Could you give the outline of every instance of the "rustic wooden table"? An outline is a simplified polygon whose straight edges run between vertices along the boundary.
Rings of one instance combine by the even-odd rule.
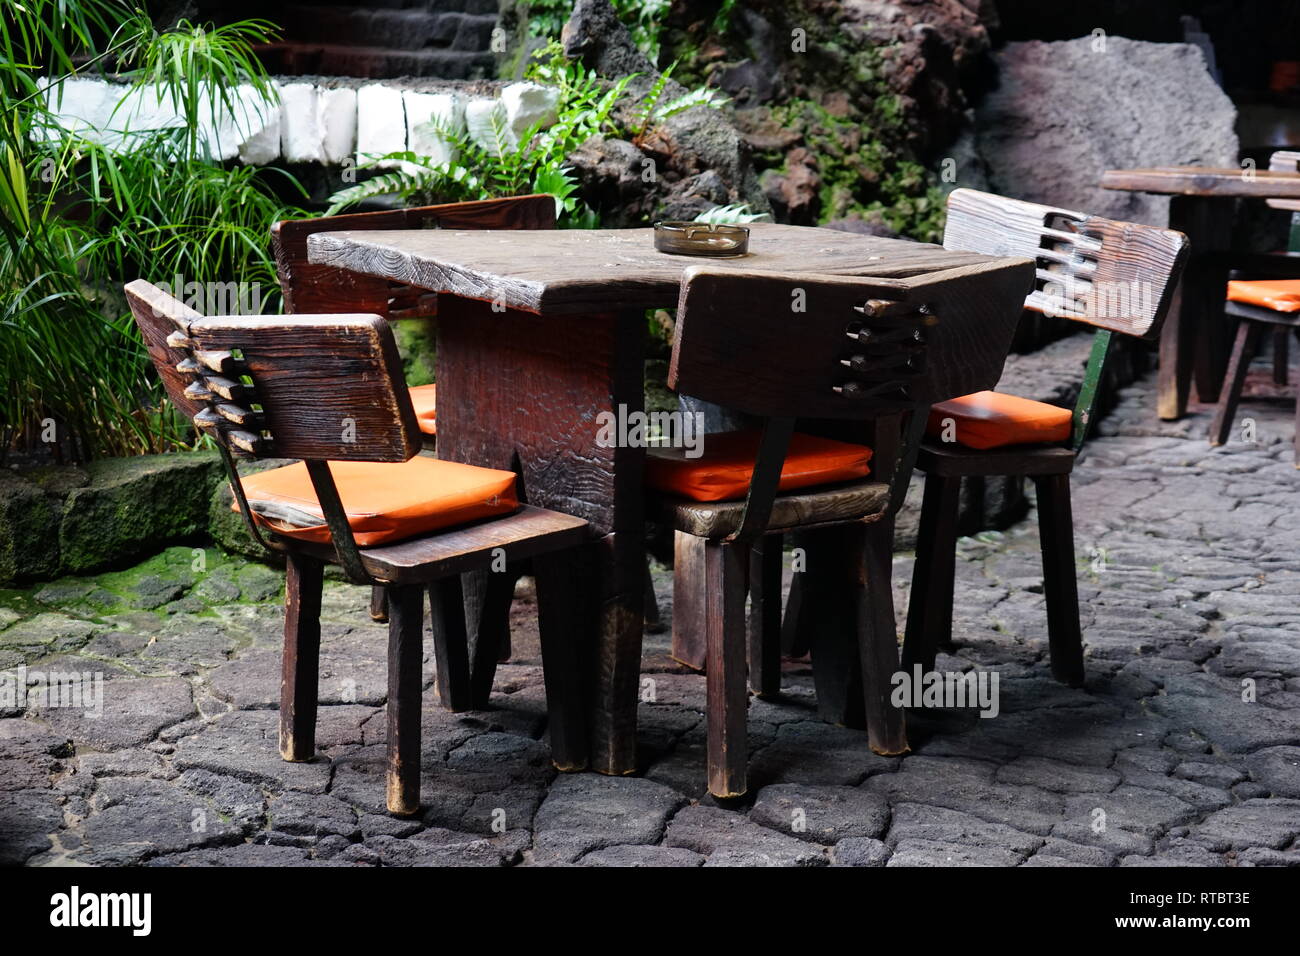
[[[630,773],[636,770],[635,738],[643,620],[643,448],[601,446],[595,417],[602,411],[642,411],[646,308],[675,308],[684,269],[703,260],[656,252],[650,229],[581,231],[477,231],[431,230],[319,233],[308,239],[309,261],[438,291],[438,448],[440,457],[494,467],[520,469],[528,503],[584,517],[600,536],[590,556],[599,593],[592,593],[585,624],[595,632],[595,698],[592,709],[592,768],[608,773]],[[755,224],[747,257],[709,261],[721,268],[901,278],[996,260],[934,246],[807,227]],[[856,656],[856,644],[848,633],[845,652]]]
[[[1190,240],[1190,256],[1179,290],[1162,331],[1159,349],[1158,415],[1167,421],[1185,416],[1193,379],[1201,401],[1212,402],[1217,399],[1231,345],[1232,330],[1222,313],[1229,262],[1224,254],[1229,251],[1234,206],[1232,200],[1243,198],[1266,199],[1300,199],[1300,174],[1264,170],[1224,169],[1184,166],[1105,171],[1101,184],[1103,188],[1171,195],[1168,226],[1186,233]]]

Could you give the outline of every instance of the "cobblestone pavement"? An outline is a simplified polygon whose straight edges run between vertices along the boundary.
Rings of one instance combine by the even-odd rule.
[[[403,822],[383,813],[384,630],[367,621],[364,590],[331,581],[325,595],[318,758],[309,764],[284,764],[276,753],[280,575],[208,550],[198,572],[190,548],[173,549],[132,571],[0,593],[0,668],[103,672],[102,716],[32,703],[0,710],[0,862],[174,865],[956,865],[1294,865],[1300,862],[1300,514],[1289,406],[1245,403],[1257,440],[1208,449],[1205,409],[1183,423],[1156,423],[1151,383],[1130,388],[1075,474],[1075,505],[1088,677],[1085,689],[1068,690],[1049,678],[1035,517],[1008,531],[961,541],[954,656],[940,656],[942,670],[994,670],[1000,677],[1000,714],[983,720],[970,711],[912,712],[913,755],[887,759],[870,754],[863,734],[817,721],[807,667],[788,665],[783,699],[750,707],[752,801],[738,808],[720,808],[703,795],[704,679],[670,664],[665,634],[648,635],[644,666],[655,693],[640,709],[642,776],[556,775],[549,766],[533,610],[526,592],[515,608],[516,659],[500,668],[491,711],[453,716],[439,709],[430,688],[424,714],[424,816]],[[900,554],[896,568],[901,622],[912,557]],[[668,606],[669,576],[658,574],[659,599]]]

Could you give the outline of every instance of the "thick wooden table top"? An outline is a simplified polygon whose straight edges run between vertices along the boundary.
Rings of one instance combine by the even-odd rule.
[[[829,229],[760,223],[751,225],[750,254],[739,258],[713,259],[663,254],[653,248],[653,229],[589,230],[415,230],[323,232],[308,239],[309,261],[474,299],[501,302],[505,307],[539,313],[573,313],[675,307],[684,269],[702,263],[718,268],[801,274],[813,273],[903,278],[995,260],[989,256],[944,250],[941,246],[858,235]]]
[[[1108,189],[1188,196],[1300,199],[1300,173],[1256,170],[1249,175],[1241,168],[1223,169],[1191,166],[1122,170],[1108,170],[1103,175],[1101,186]]]

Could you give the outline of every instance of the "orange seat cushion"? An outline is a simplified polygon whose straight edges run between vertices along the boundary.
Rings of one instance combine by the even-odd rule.
[[[695,458],[686,457],[686,448],[651,448],[647,458],[646,481],[651,488],[697,501],[708,502],[740,499],[747,495],[761,439],[761,430],[753,429],[703,435],[703,454]],[[796,433],[791,440],[780,478],[779,490],[783,491],[861,478],[868,474],[872,450],[864,446]]]
[[[1228,282],[1227,298],[1231,301],[1258,306],[1280,312],[1291,313],[1300,311],[1300,280],[1233,280]]]
[[[422,386],[410,387],[409,392],[421,433],[427,435],[436,435],[436,385],[432,384]]]
[[[927,425],[927,435],[941,439],[945,438],[945,421],[951,419],[956,427],[947,434],[961,445],[980,450],[1019,444],[1060,442],[1069,438],[1072,426],[1072,411],[1060,407],[993,391],[983,391],[932,405]]]
[[[512,513],[518,509],[514,473],[419,456],[402,463],[332,462],[328,463],[358,546],[371,547],[483,518]],[[330,534],[305,465],[301,462],[247,476],[242,481],[256,523],[278,534],[319,543],[329,543]]]

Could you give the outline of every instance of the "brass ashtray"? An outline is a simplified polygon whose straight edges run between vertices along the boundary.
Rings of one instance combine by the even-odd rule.
[[[749,229],[740,225],[691,222],[659,222],[654,224],[654,245],[658,251],[671,254],[708,257],[732,257],[745,255],[748,251]]]

